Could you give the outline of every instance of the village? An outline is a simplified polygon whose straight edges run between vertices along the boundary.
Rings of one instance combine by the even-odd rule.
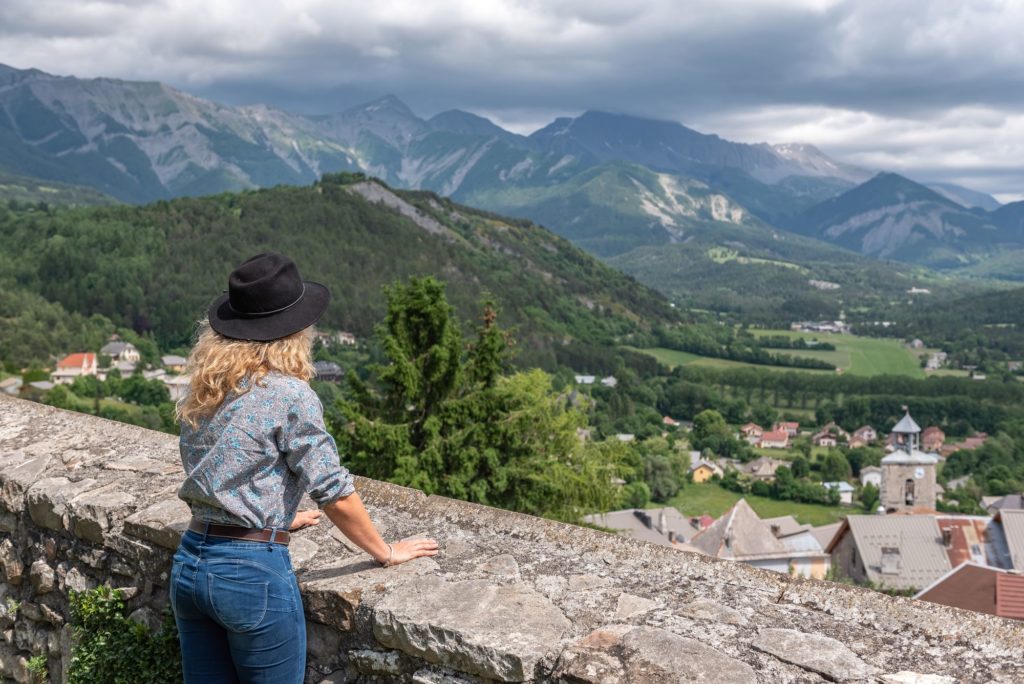
[[[941,428],[932,425],[922,430],[908,411],[885,437],[869,424],[849,433],[833,423],[812,431],[802,431],[799,422],[779,421],[766,429],[751,422],[739,427],[734,435],[762,452],[788,450],[795,439],[808,437],[815,448],[827,449],[881,446],[885,454],[878,465],[861,467],[853,479],[821,482],[847,512],[838,521],[820,525],[802,524],[792,514],[761,518],[744,496],[717,518],[707,514],[683,515],[676,507],[634,508],[587,516],[586,523],[640,540],[797,576],[851,583],[886,592],[1005,617],[1024,619],[1024,497],[1020,493],[983,497],[984,514],[972,515],[940,511],[946,491],[936,479],[942,462],[956,451],[978,449],[988,437],[982,433],[951,444]],[[691,449],[689,456],[688,488],[680,495],[733,478],[744,482],[753,493],[796,469],[795,460],[762,455],[746,463]],[[686,432],[693,424],[665,417],[666,429]],[[864,511],[863,500],[877,495],[874,510]],[[946,484],[951,489],[964,486],[967,476]]]
[[[32,373],[28,371],[23,375],[13,375],[0,380],[0,393],[37,401],[44,400],[51,391],[60,386],[71,387],[81,378],[93,378],[101,384],[113,378],[139,377],[166,389],[166,395],[157,397],[167,402],[178,402],[188,390],[190,377],[187,373],[187,358],[177,354],[160,354],[155,362],[145,363],[139,347],[115,334],[97,351],[78,351],[70,353],[57,360],[51,371],[41,371],[45,378],[32,379]],[[323,347],[356,347],[358,343],[355,335],[349,332],[316,331],[314,344]],[[319,360],[314,363],[315,379],[327,382],[338,382],[342,376],[342,367],[334,361]]]

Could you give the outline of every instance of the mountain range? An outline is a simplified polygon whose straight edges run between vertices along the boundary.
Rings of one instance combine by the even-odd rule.
[[[357,170],[379,178],[396,188],[429,190],[471,206],[536,221],[645,281],[673,292],[685,293],[704,286],[692,278],[734,251],[747,270],[782,268],[799,253],[827,254],[822,242],[869,257],[1005,278],[1024,278],[1024,262],[1005,257],[1024,247],[1021,208],[957,185],[939,184],[928,187],[900,177],[839,162],[809,144],[739,144],[674,123],[596,111],[558,119],[528,136],[514,134],[475,114],[453,109],[424,120],[393,95],[337,113],[307,117],[261,105],[230,107],[196,97],[159,83],[67,77],[0,66],[0,171],[88,186],[129,203],[284,184],[308,185],[325,173]],[[826,291],[812,284],[822,270],[797,260],[796,265],[806,271],[799,294],[846,304],[845,291]],[[851,276],[868,261],[852,261]]]

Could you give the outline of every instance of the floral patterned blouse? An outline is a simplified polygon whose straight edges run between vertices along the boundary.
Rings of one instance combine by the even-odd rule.
[[[183,422],[180,439],[180,451],[186,477],[177,494],[190,506],[193,516],[203,521],[255,528],[270,527],[287,530],[296,513],[302,497],[306,491],[320,507],[355,492],[353,478],[340,462],[336,444],[324,425],[322,404],[309,384],[297,378],[270,372],[247,392],[228,395],[215,414],[202,420],[195,429]]]

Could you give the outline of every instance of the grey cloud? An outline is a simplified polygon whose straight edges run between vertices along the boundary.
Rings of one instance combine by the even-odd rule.
[[[997,131],[1000,115],[1024,112],[1024,42],[1024,3],[977,0],[777,0],[770,4],[757,0],[635,0],[538,0],[417,3],[310,0],[292,5],[263,1],[202,3],[197,0],[80,3],[75,0],[7,0],[0,5],[0,61],[62,73],[162,80],[204,96],[233,103],[261,101],[305,113],[333,111],[385,93],[396,93],[422,115],[453,107],[492,112],[507,121],[542,120],[545,113],[576,113],[589,107],[703,124],[706,131],[739,112],[776,108],[823,107],[926,122],[965,104],[989,109]],[[877,139],[826,148],[851,157],[872,152],[872,145],[914,156],[916,143],[909,136],[889,142]],[[775,139],[771,129],[747,129],[751,139]],[[956,127],[947,121],[949,150],[956,151]]]

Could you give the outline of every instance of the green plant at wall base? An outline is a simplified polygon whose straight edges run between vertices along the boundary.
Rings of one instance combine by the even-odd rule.
[[[41,684],[48,681],[49,678],[47,666],[47,656],[38,654],[27,660],[26,667],[31,676],[31,681],[34,684]]]
[[[92,590],[71,593],[72,659],[68,674],[68,684],[157,684],[182,682],[182,678],[178,638],[173,618],[169,610],[165,611],[163,626],[153,635],[147,627],[128,618],[121,592],[104,585]]]

